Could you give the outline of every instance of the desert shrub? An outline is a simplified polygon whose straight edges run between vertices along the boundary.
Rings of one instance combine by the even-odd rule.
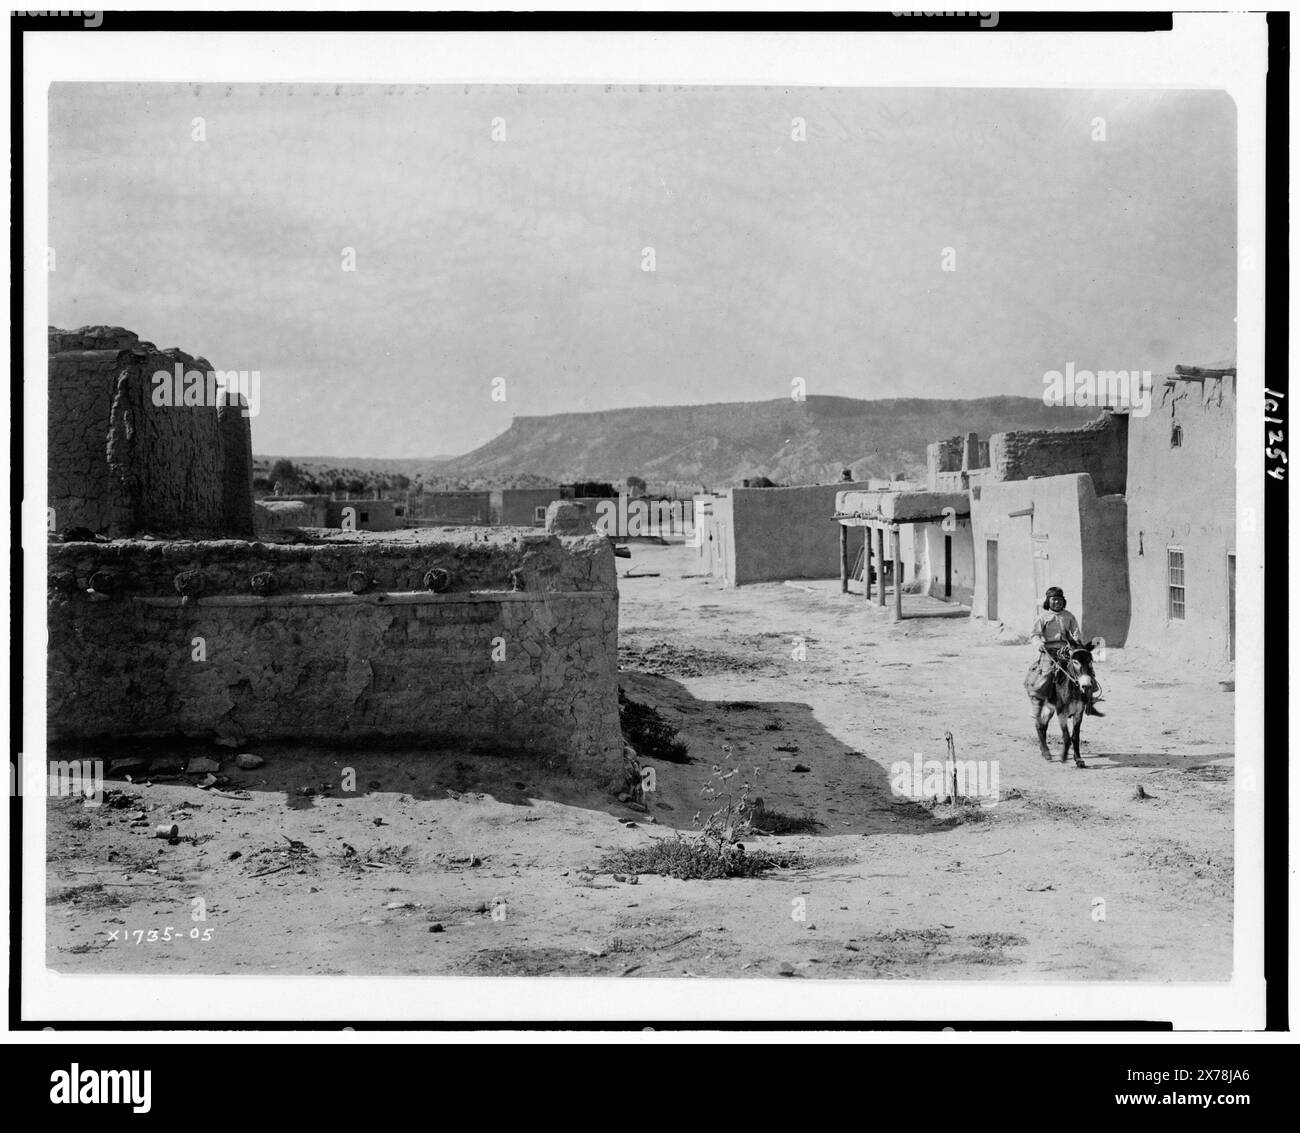
[[[795,816],[779,811],[767,809],[761,799],[755,799],[750,822],[755,833],[771,835],[780,835],[813,833],[821,824],[810,814]]]
[[[777,868],[795,868],[805,864],[801,856],[791,852],[746,851],[742,845],[733,844],[722,847],[701,835],[686,837],[679,834],[672,838],[660,839],[648,845],[619,850],[606,856],[601,868],[609,872],[633,874],[657,874],[685,880],[715,880],[739,877],[755,877]]]
[[[630,700],[620,688],[619,693],[619,709],[621,726],[624,737],[641,759],[683,764],[689,762],[688,746],[678,738],[678,732],[654,707]]]

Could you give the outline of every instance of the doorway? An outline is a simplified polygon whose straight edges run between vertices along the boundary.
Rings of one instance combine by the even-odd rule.
[[[944,560],[945,564],[944,587],[944,600],[951,600],[952,592],[952,535],[944,535]]]
[[[986,540],[986,616],[989,621],[995,621],[999,620],[998,607],[998,544],[996,540]]]
[[[1229,554],[1227,558],[1228,604],[1229,652],[1229,660],[1235,663],[1235,586],[1236,558],[1235,554]]]

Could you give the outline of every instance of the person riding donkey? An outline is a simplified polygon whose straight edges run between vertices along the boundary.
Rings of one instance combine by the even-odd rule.
[[[1064,668],[1072,649],[1085,648],[1078,620],[1066,607],[1066,598],[1060,587],[1053,586],[1047,589],[1042,609],[1048,613],[1038,615],[1031,634],[1031,641],[1038,644],[1040,651],[1038,658],[1030,667],[1025,679],[1025,685],[1034,703],[1034,711],[1036,718],[1055,675]],[[1100,691],[1100,686],[1095,684],[1087,700],[1086,713],[1090,715],[1102,715],[1092,706]]]

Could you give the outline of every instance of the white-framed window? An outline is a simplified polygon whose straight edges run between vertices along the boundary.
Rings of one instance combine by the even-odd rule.
[[[1168,597],[1168,619],[1173,620],[1186,620],[1185,570],[1184,550],[1180,547],[1168,547],[1167,553]]]
[[[543,505],[535,507],[534,516],[534,524],[545,524],[547,507]]]

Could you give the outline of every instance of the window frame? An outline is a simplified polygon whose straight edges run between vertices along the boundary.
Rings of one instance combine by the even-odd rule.
[[[1165,583],[1167,599],[1167,621],[1185,621],[1187,617],[1186,572],[1186,551],[1181,545],[1172,545],[1166,547],[1166,562]],[[1175,568],[1178,572],[1178,582],[1174,581]],[[1174,561],[1175,554],[1179,559],[1176,568]]]

